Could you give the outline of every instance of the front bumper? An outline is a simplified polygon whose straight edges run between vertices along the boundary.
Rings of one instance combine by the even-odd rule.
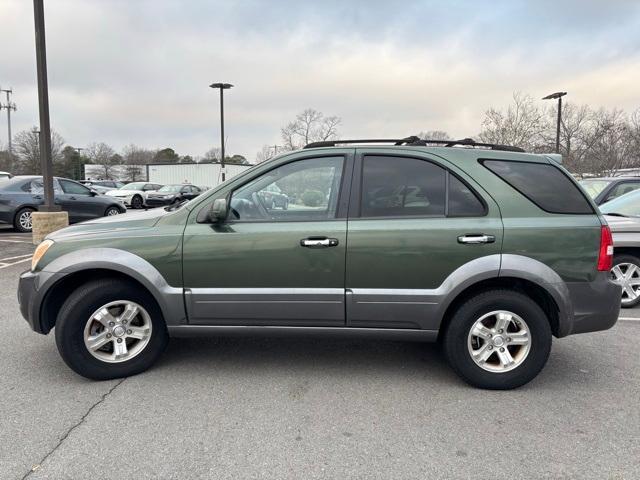
[[[573,307],[573,318],[560,327],[559,336],[606,330],[614,326],[617,321],[620,309],[622,291],[622,287],[610,279],[609,272],[598,272],[595,280],[591,282],[583,282],[567,283]]]
[[[22,315],[29,325],[31,329],[39,333],[44,333],[41,328],[39,314],[40,302],[38,301],[37,280],[37,276],[29,270],[20,275],[18,287],[18,299],[20,310]]]
[[[62,274],[58,273],[26,271],[20,275],[17,295],[21,313],[24,318],[32,329],[38,333],[47,334],[51,328],[42,325],[41,306],[49,286],[50,286],[61,278]]]
[[[146,205],[152,207],[161,206],[165,206],[169,205],[176,200],[176,197],[170,198],[161,198],[147,197],[146,201]]]

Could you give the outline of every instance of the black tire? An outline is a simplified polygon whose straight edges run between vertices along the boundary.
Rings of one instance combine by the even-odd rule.
[[[103,279],[87,283],[76,289],[67,299],[58,313],[55,329],[56,344],[65,363],[78,374],[90,379],[105,380],[130,376],[143,372],[156,362],[168,343],[168,334],[162,314],[154,298],[138,286],[116,279]],[[108,363],[94,357],[84,344],[84,331],[87,320],[100,307],[115,300],[129,300],[141,306],[149,313],[152,327],[150,339],[144,349],[130,359],[119,363]]]
[[[33,211],[36,211],[33,208],[25,207],[18,210],[15,215],[13,225],[15,229],[19,232],[24,233],[28,233],[32,232],[32,227],[26,227],[22,219],[23,216],[26,215],[30,216]],[[31,221],[29,221],[29,225],[31,225]]]
[[[138,209],[142,208],[144,203],[142,197],[141,197],[138,195],[134,195],[131,202],[131,207],[134,209]]]
[[[623,273],[627,272],[628,265],[635,265],[640,270],[640,259],[634,255],[624,254],[620,254],[618,255],[614,255],[613,261],[612,274],[612,278],[616,279],[615,278],[615,273],[613,273],[613,268],[623,264],[627,264],[626,268],[622,269]],[[632,308],[636,306],[640,303],[640,295],[634,299],[629,299],[629,296],[623,290],[621,304],[621,308]]]
[[[115,206],[109,206],[105,211],[104,216],[110,216],[120,214],[121,212],[120,208],[119,208]],[[115,211],[117,213],[112,213]]]
[[[444,332],[443,339],[443,347],[446,358],[455,372],[470,385],[480,388],[500,390],[512,389],[523,385],[535,378],[545,365],[551,349],[552,334],[548,318],[540,307],[529,297],[516,291],[495,289],[480,293],[463,303],[454,313]],[[491,372],[480,367],[473,359],[468,347],[469,333],[475,322],[484,315],[497,310],[505,310],[520,316],[526,323],[530,332],[530,350],[520,365],[511,370],[502,372]]]

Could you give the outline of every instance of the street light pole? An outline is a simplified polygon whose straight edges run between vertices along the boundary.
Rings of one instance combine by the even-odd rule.
[[[45,194],[44,205],[39,207],[39,211],[51,212],[60,210],[59,206],[55,205],[53,183],[51,149],[51,136],[49,112],[48,87],[47,74],[44,11],[43,0],[34,0],[35,41],[36,45],[36,54],[39,106],[40,128],[40,155],[43,178],[44,194]]]
[[[560,153],[560,132],[561,128],[562,108],[562,97],[568,94],[566,92],[557,92],[546,96],[541,99],[545,100],[554,99],[558,99],[557,121],[556,138],[556,153]]]
[[[223,93],[225,89],[229,89],[233,87],[233,84],[224,83],[212,83],[209,88],[218,88],[220,91],[220,112],[221,134],[221,179],[223,183],[225,180],[225,148],[224,125],[224,106]]]

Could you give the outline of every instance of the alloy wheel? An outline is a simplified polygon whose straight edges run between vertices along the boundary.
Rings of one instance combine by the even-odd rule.
[[[622,286],[622,304],[625,305],[634,302],[640,294],[640,268],[636,265],[632,263],[617,263],[611,270],[611,278]]]
[[[20,215],[19,219],[19,223],[22,228],[26,230],[31,230],[32,228],[32,212],[28,210],[27,210]]]
[[[516,368],[522,364],[528,355],[531,348],[531,332],[525,321],[515,313],[504,310],[496,310],[483,315],[475,321],[469,332],[467,341],[468,351],[476,365],[485,370],[495,373],[507,372]]]
[[[118,363],[130,360],[144,350],[151,338],[152,328],[151,318],[146,310],[137,303],[127,300],[117,300],[102,306],[95,311],[87,321],[84,331],[84,344],[90,354],[99,360],[109,363]]]

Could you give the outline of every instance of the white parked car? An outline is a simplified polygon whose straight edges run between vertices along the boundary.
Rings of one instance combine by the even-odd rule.
[[[119,199],[124,202],[125,205],[132,208],[142,208],[146,206],[147,194],[159,190],[163,185],[147,182],[132,182],[118,189],[112,190],[107,192],[106,195],[112,196]]]

